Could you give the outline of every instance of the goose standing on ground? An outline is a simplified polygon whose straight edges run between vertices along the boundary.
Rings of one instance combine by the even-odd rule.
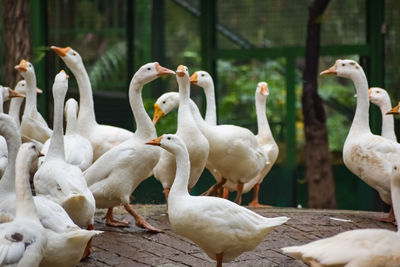
[[[351,79],[355,85],[357,96],[357,102],[355,115],[349,132],[344,144],[343,151],[343,157],[344,163],[350,171],[376,190],[377,190],[381,198],[386,204],[391,205],[390,182],[393,176],[392,169],[393,163],[399,158],[400,152],[400,144],[387,139],[381,136],[373,135],[370,129],[369,122],[369,101],[367,80],[363,70],[359,64],[353,60],[337,60],[334,66],[322,72],[321,75],[329,74]],[[393,221],[394,217],[392,211],[386,221]]]
[[[4,103],[12,98],[22,98],[25,96],[7,87],[0,86],[0,114],[4,112],[3,105]],[[0,180],[7,166],[8,159],[8,154],[7,145],[6,141],[3,136],[0,136]]]
[[[225,199],[205,196],[191,196],[187,191],[190,172],[190,164],[189,155],[184,142],[178,135],[167,134],[147,142],[150,145],[160,146],[175,155],[177,167],[176,174],[168,199],[168,214],[170,223],[173,230],[191,240],[195,243],[211,258],[217,260],[217,266],[222,266],[222,262],[229,262],[245,251],[253,250],[265,237],[273,228],[286,222],[289,218],[285,217],[267,218],[261,216],[247,209]]]
[[[372,266],[373,260],[377,260],[377,257],[382,257],[390,260],[393,254],[399,255],[400,247],[400,231],[395,232],[383,229],[356,229],[358,230],[347,231],[328,238],[318,240],[304,245],[281,248],[284,252],[313,266],[343,266],[350,262],[349,266],[360,266],[355,264],[358,260],[370,262],[368,266]],[[396,161],[392,166],[391,171],[391,195],[397,221],[400,221],[400,162]],[[400,266],[400,261],[397,261],[397,264],[392,266]],[[374,266],[387,266],[383,264]]]
[[[66,212],[60,205],[49,199],[43,196],[34,196],[33,199],[40,221],[46,229],[48,237],[48,241],[44,258],[40,266],[75,266],[81,259],[89,240],[95,235],[101,233],[100,231],[88,231],[80,229],[76,224],[74,224]],[[11,221],[15,218],[16,203],[15,184],[15,161],[18,150],[21,144],[21,139],[19,131],[16,125],[11,117],[5,114],[0,114],[0,134],[6,138],[9,152],[9,163],[5,174],[3,178],[0,182],[0,223]],[[32,164],[26,165],[30,168]]]
[[[51,129],[48,127],[47,123],[42,116],[37,110],[36,78],[34,68],[32,64],[24,60],[21,60],[20,64],[15,67],[21,74],[24,78],[26,82],[27,89],[26,90],[26,102],[20,128],[22,136],[43,143],[48,139],[49,139],[52,133]]]
[[[384,89],[376,87],[373,87],[369,89],[369,96],[370,102],[371,102],[379,107],[381,111],[382,117],[382,123],[381,136],[386,138],[395,142],[397,142],[397,140],[394,129],[394,119],[392,115],[387,115],[387,112],[392,109],[391,104],[390,98],[388,94]]]
[[[206,164],[209,152],[209,145],[208,141],[201,132],[194,121],[191,111],[190,102],[190,78],[187,66],[179,65],[176,71],[176,77],[179,89],[179,101],[177,134],[185,143],[189,153],[190,163],[190,176],[188,186],[189,191],[194,187],[201,175]],[[165,150],[163,150],[159,161],[154,170],[154,175],[156,179],[160,181],[163,187],[166,200],[167,202],[169,192],[175,178],[176,162],[174,155]],[[154,107],[157,111],[157,106]]]
[[[36,208],[33,201],[29,181],[29,170],[28,165],[40,155],[33,144],[24,144],[17,156],[16,163],[16,186],[15,190],[16,194],[16,214],[15,219],[11,222],[0,224],[0,266],[14,265],[23,266],[39,266],[43,257],[43,253],[47,243],[47,236],[45,230],[41,224],[37,215]]]
[[[52,46],[51,48],[57,53],[73,73],[78,83],[80,99],[79,102],[79,108],[78,121],[79,133],[90,141],[93,149],[93,161],[96,161],[100,156],[113,147],[125,141],[134,135],[132,132],[122,128],[106,125],[100,125],[96,122],[92,89],[90,81],[81,57],[76,51],[69,47],[63,48]]]
[[[134,217],[137,226],[148,229],[154,232],[162,232],[148,223],[138,214],[133,209],[129,203],[131,194],[142,181],[151,176],[160,156],[160,149],[156,148],[151,148],[143,144],[149,139],[156,137],[156,130],[144,107],[142,99],[142,90],[144,85],[154,80],[163,75],[174,74],[171,70],[162,67],[156,62],[143,65],[134,75],[130,83],[129,90],[129,99],[131,107],[135,120],[137,128],[135,134],[126,141],[114,147],[105,153],[92,164],[84,173],[87,183],[95,198],[97,208],[109,208],[106,217],[106,223],[111,226],[128,226],[130,222],[118,221],[113,218],[113,208],[122,204],[129,213]]]
[[[92,163],[93,159],[93,151],[92,147],[90,143],[87,139],[80,135],[77,125],[77,120],[78,104],[75,99],[70,98],[65,105],[66,129],[64,138],[65,150],[65,158],[67,163],[74,165],[78,167],[84,172]],[[46,156],[50,143],[50,139],[48,139],[43,146],[41,152]],[[41,157],[39,161],[38,165],[41,165],[45,158]]]
[[[63,110],[65,96],[68,88],[68,77],[64,71],[62,71],[56,75],[53,86],[54,108],[54,124],[53,131],[48,152],[44,161],[34,176],[34,185],[37,194],[46,196],[63,206],[74,222],[81,226],[87,226],[89,230],[93,229],[95,206],[95,200],[87,185],[85,178],[81,170],[76,166],[70,164],[65,161],[63,129]]]

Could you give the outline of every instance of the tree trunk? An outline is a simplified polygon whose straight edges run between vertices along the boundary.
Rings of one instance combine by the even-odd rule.
[[[303,88],[302,101],[304,120],[304,127],[306,142],[305,152],[306,156],[306,172],[305,177],[308,187],[308,208],[336,208],[335,187],[332,170],[329,158],[328,138],[326,124],[326,117],[322,101],[317,91],[318,86],[317,82],[320,45],[320,24],[321,18],[330,0],[314,0],[309,9],[309,18],[307,26],[307,33],[305,63],[305,67],[303,75]]]
[[[5,51],[5,86],[14,87],[20,78],[18,73],[14,68],[20,61],[22,59],[30,60],[31,52],[29,24],[29,0],[2,0],[3,7],[2,8],[3,26],[4,38],[3,36]]]

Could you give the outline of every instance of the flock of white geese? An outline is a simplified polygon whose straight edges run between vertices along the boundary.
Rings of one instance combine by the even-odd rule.
[[[77,80],[80,95],[79,104],[73,99],[67,100],[64,108],[69,76],[62,70],[56,76],[53,84],[54,110],[53,130],[49,126],[37,110],[37,92],[35,72],[32,63],[23,60],[15,67],[23,77],[14,90],[0,86],[0,266],[74,266],[90,254],[92,237],[102,232],[94,230],[95,208],[107,208],[106,223],[111,226],[129,226],[129,222],[116,220],[113,215],[113,208],[121,205],[134,217],[136,225],[157,233],[163,231],[151,225],[133,209],[130,204],[130,195],[142,181],[153,175],[162,184],[167,202],[169,220],[173,230],[197,244],[219,266],[256,247],[273,228],[287,222],[288,217],[265,218],[250,210],[240,206],[242,194],[254,189],[253,206],[259,206],[258,195],[260,184],[275,162],[279,151],[268,124],[265,109],[269,89],[265,81],[258,84],[255,93],[258,135],[238,125],[217,125],[214,85],[211,77],[206,71],[197,71],[190,77],[188,67],[180,65],[175,72],[163,67],[156,62],[145,64],[134,74],[129,87],[129,100],[136,124],[136,132],[96,123],[91,84],[80,55],[70,47],[51,47],[64,62]],[[320,74],[331,74],[352,79],[357,91],[357,110],[343,150],[344,162],[350,170],[378,191],[384,201],[393,206],[394,216],[400,216],[400,165],[396,156],[400,151],[395,135],[392,116],[383,115],[391,108],[387,92],[379,88],[368,89],[367,80],[361,67],[353,60],[338,60],[335,65]],[[398,233],[379,229],[350,231],[302,246],[282,248],[284,252],[315,266],[371,266],[371,262],[398,261]],[[142,101],[143,86],[163,75],[176,75],[179,92],[165,93],[156,101],[153,120],[148,116]],[[178,105],[177,133],[157,136],[155,124]],[[369,126],[368,117],[369,99],[381,107],[383,114],[382,136],[372,135]],[[215,176],[216,183],[200,197],[188,194],[199,179],[205,167]],[[190,98],[190,84],[196,84],[203,88],[206,96],[207,106],[204,120],[197,106]],[[237,191],[236,203],[215,196],[227,196],[227,190]],[[12,97],[8,114],[3,114],[3,103]],[[26,99],[23,115],[19,114],[24,94]],[[63,128],[64,112],[66,121],[65,134]],[[29,180],[33,179],[34,197]],[[399,108],[391,110],[392,114],[397,113]]]

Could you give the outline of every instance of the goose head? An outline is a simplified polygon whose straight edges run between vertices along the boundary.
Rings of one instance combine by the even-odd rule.
[[[138,71],[135,74],[133,78],[135,81],[142,85],[146,84],[158,78],[158,77],[173,74],[175,74],[175,72],[171,70],[161,66],[158,62],[151,62],[153,63],[148,63],[140,67]]]
[[[167,114],[174,108],[179,104],[179,94],[176,92],[167,92],[169,93],[165,93],[158,98],[154,105],[154,109],[153,124],[156,125],[156,124],[161,118]]]
[[[257,84],[256,93],[256,97],[262,99],[266,99],[266,98],[269,94],[268,84],[265,82],[260,82]]]
[[[23,162],[24,164],[28,164],[28,163],[32,164],[38,157],[44,156],[40,151],[38,147],[34,144],[30,142],[26,142],[28,143],[23,143],[20,147],[18,151],[17,157],[17,162]],[[21,161],[22,160],[18,160],[19,157],[23,157],[25,158]]]
[[[187,67],[183,65],[179,65],[176,71],[176,75],[177,81],[178,83],[183,82],[189,82],[190,80],[189,71]]]
[[[369,98],[372,103],[378,106],[382,106],[384,104],[388,101],[390,102],[390,99],[388,93],[384,89],[377,87],[371,87],[373,88],[369,88]]]
[[[14,89],[15,91],[21,94],[26,94],[26,81],[24,80],[20,80],[22,81],[19,81],[16,85]],[[42,89],[36,88],[36,92],[39,94],[43,93]]]
[[[70,98],[66,101],[65,106],[65,114],[75,114],[75,117],[78,111],[78,103],[75,99],[71,98]],[[66,116],[67,118],[67,115]]]
[[[174,134],[165,134],[161,136],[146,142],[147,145],[159,146],[171,153],[175,155],[177,155],[180,151],[184,151],[186,150],[186,146],[183,140],[178,136]]]
[[[54,81],[53,88],[53,95],[55,99],[64,99],[65,96],[68,89],[68,79],[69,77],[64,70],[61,70],[56,76]]]
[[[342,59],[338,59],[333,66],[326,70],[321,72],[320,75],[335,75],[337,76],[351,79],[360,74],[364,74],[362,67],[356,62],[357,61],[347,59],[343,60]]]
[[[19,71],[24,78],[25,80],[31,79],[31,80],[35,78],[35,71],[32,63],[29,62],[23,59],[22,59],[19,64],[15,66],[15,69]]]
[[[26,96],[22,94],[17,92],[17,91],[10,89],[12,88],[0,86],[0,91],[2,95],[3,101],[4,102],[10,100],[11,98],[18,97],[24,97]]]
[[[51,49],[56,52],[59,57],[63,60],[68,67],[68,68],[73,69],[77,69],[75,68],[79,66],[83,67],[83,62],[81,57],[78,52],[75,51],[75,50],[68,46],[64,48],[59,47],[55,46],[51,46]]]
[[[208,88],[212,86],[213,86],[213,80],[211,76],[208,72],[204,71],[196,71],[190,78],[190,82],[191,84],[195,84],[203,88]]]

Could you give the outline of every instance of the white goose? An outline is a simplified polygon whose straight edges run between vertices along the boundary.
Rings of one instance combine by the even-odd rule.
[[[33,144],[24,144],[17,156],[16,163],[16,186],[15,190],[16,196],[16,215],[14,221],[6,223],[0,224],[0,266],[39,266],[44,254],[44,250],[47,243],[47,237],[46,232],[39,220],[33,200],[30,188],[29,179],[29,165],[40,154]]]
[[[67,163],[74,165],[78,167],[84,172],[92,163],[93,159],[93,151],[92,147],[90,143],[87,139],[80,135],[77,125],[77,120],[78,104],[75,99],[70,98],[65,105],[66,125],[66,129],[64,138],[65,150],[65,159]],[[49,148],[50,142],[49,138],[42,147],[41,151],[45,156]],[[38,165],[40,166],[43,162],[45,158],[41,157],[39,160]]]
[[[61,71],[55,78],[53,86],[54,108],[54,127],[47,156],[45,160],[34,176],[34,184],[37,195],[43,195],[53,200],[61,205],[67,212],[75,223],[81,226],[88,226],[88,229],[93,229],[95,206],[95,200],[87,185],[82,172],[78,167],[67,163],[65,159],[63,133],[63,109],[65,96],[68,88],[68,77],[64,71]]]
[[[147,142],[150,145],[160,146],[175,155],[177,167],[176,174],[168,199],[168,214],[170,223],[173,230],[191,240],[195,243],[211,258],[217,260],[217,266],[222,266],[222,262],[229,262],[245,251],[253,250],[265,237],[273,228],[286,222],[289,218],[285,217],[267,218],[261,216],[247,209],[225,199],[205,196],[190,196],[187,189],[190,172],[190,168],[189,155],[184,142],[177,135],[167,134]]]
[[[35,206],[41,223],[46,229],[48,237],[49,236],[44,258],[40,266],[67,266],[76,265],[81,259],[88,242],[94,235],[101,233],[100,231],[89,231],[83,230],[73,223],[69,216],[61,206],[43,196],[35,196],[34,199]],[[21,144],[21,139],[18,128],[11,117],[5,114],[0,114],[0,134],[6,138],[9,150],[9,163],[5,174],[0,183],[0,224],[15,219],[16,202],[15,185],[15,161],[17,152]]]
[[[386,138],[395,142],[397,142],[397,140],[394,129],[394,119],[392,115],[387,116],[387,112],[391,110],[392,108],[390,98],[388,94],[384,89],[377,87],[373,87],[369,89],[369,96],[370,102],[371,102],[379,107],[381,111],[382,117],[382,123],[381,136],[385,137]]]
[[[334,66],[322,72],[321,75],[330,74],[351,79],[355,85],[357,96],[357,103],[355,115],[349,132],[343,147],[343,157],[344,163],[349,170],[373,188],[377,190],[382,200],[391,206],[390,181],[393,176],[392,171],[392,166],[400,154],[400,144],[397,143],[380,136],[372,134],[369,125],[369,107],[368,86],[366,77],[363,70],[359,64],[353,60],[337,60]],[[387,220],[393,221],[393,215],[391,211]]]
[[[188,69],[186,66],[181,65],[177,67],[176,76],[179,88],[179,101],[177,134],[185,143],[189,153],[190,163],[191,163],[188,190],[194,187],[201,175],[206,164],[209,152],[209,145],[208,141],[201,132],[194,121],[191,111],[190,102],[190,79]],[[159,161],[157,165],[154,169],[154,177],[159,180],[163,186],[166,200],[168,200],[168,194],[175,178],[176,162],[175,158],[172,154],[165,150],[163,150]],[[157,104],[155,106],[155,117],[152,122],[156,123],[157,111],[159,110]]]
[[[130,196],[137,186],[144,180],[152,175],[153,170],[159,159],[161,150],[157,148],[151,148],[144,145],[145,139],[156,138],[156,130],[144,107],[142,100],[142,89],[144,85],[156,79],[161,75],[174,74],[171,70],[162,67],[156,62],[143,65],[135,74],[132,79],[129,88],[129,99],[131,107],[137,127],[135,134],[126,141],[114,147],[105,153],[94,162],[84,173],[86,179],[90,189],[95,197],[97,208],[109,208],[106,217],[107,224],[113,226],[129,226],[128,222],[118,221],[113,218],[113,207],[123,204],[126,210],[135,218],[137,226],[147,228],[152,231],[157,232],[162,231],[153,227],[134,211],[130,204]]]
[[[81,57],[77,52],[69,47],[63,48],[52,46],[51,48],[57,53],[73,73],[77,81],[80,95],[78,121],[79,133],[90,141],[93,149],[93,161],[96,161],[100,156],[113,147],[125,141],[134,135],[133,133],[125,129],[107,125],[99,125],[96,121],[94,109],[93,95],[90,81]]]
[[[37,110],[36,79],[34,68],[32,64],[24,60],[21,60],[20,64],[14,67],[19,71],[26,81],[27,88],[26,91],[26,103],[22,119],[20,128],[22,136],[35,140],[42,143],[49,139],[52,133],[46,122],[41,115]]]
[[[400,247],[400,233],[382,229],[359,229],[341,233],[331,237],[319,240],[304,245],[281,248],[284,252],[313,266],[361,266],[355,264],[358,262],[371,263],[367,266],[387,266],[385,265],[371,265],[379,256],[390,260],[393,254],[399,255]],[[400,162],[396,161],[392,166],[391,171],[391,195],[397,221],[400,221]],[[392,266],[399,266],[400,261],[397,261],[397,264]]]

